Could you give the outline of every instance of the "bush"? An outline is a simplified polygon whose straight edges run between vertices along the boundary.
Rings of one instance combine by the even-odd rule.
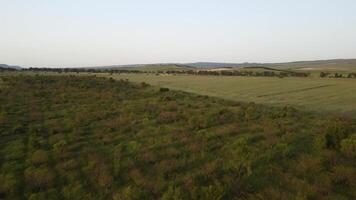
[[[202,188],[203,199],[221,200],[224,199],[225,194],[225,190],[223,186],[220,183],[216,182],[212,185],[207,186],[203,187]]]
[[[27,168],[25,171],[25,177],[27,184],[39,189],[49,188],[49,187],[53,186],[54,182],[55,175],[53,171],[51,169],[44,167],[40,168]]]
[[[113,177],[110,173],[106,171],[103,171],[99,174],[98,179],[98,185],[103,188],[105,189],[109,189],[112,186],[113,182]]]
[[[352,136],[341,141],[341,151],[346,155],[350,157],[356,158],[356,134],[352,135]]]
[[[86,192],[83,188],[81,184],[74,184],[70,185],[63,187],[62,192],[63,196],[67,199],[76,200],[87,199],[86,196]]]
[[[17,184],[18,184],[17,180],[15,176],[11,174],[3,174],[1,175],[0,176],[0,197],[2,193],[3,194],[11,194],[15,192],[17,188]]]
[[[59,195],[58,196],[58,191],[54,189],[48,189],[50,190],[43,191],[36,193],[31,194],[29,198],[27,199],[32,200],[46,200],[50,199],[53,200],[57,200],[61,199]]]
[[[174,112],[161,112],[157,118],[157,122],[160,123],[172,123],[178,120],[177,114]]]
[[[49,160],[48,152],[44,150],[37,150],[32,154],[31,158],[31,162],[36,165],[47,163]]]
[[[345,139],[348,135],[348,124],[338,119],[334,120],[327,126],[325,137],[326,141],[326,147],[329,149],[340,149],[340,144],[341,140]]]
[[[170,90],[167,88],[160,88],[160,90],[158,91],[163,92],[168,92]]]
[[[175,187],[171,185],[168,188],[168,189],[163,195],[161,199],[162,200],[179,200],[183,199],[182,196],[182,192],[179,187]]]
[[[139,200],[143,199],[143,195],[141,191],[137,188],[132,186],[129,186],[124,188],[119,191],[115,192],[113,196],[113,200]]]
[[[64,170],[72,170],[78,168],[79,164],[78,160],[74,159],[68,159],[70,160],[66,160],[59,163],[58,166],[59,167]]]

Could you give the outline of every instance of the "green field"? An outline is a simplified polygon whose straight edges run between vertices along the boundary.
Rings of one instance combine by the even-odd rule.
[[[253,77],[200,76],[178,75],[162,75],[130,74],[115,74],[111,76],[117,79],[126,79],[137,82],[146,82],[155,86],[165,87],[199,94],[225,98],[229,100],[253,102],[277,106],[292,105],[305,110],[316,111],[325,111],[356,114],[356,80],[351,79],[311,78],[297,78]]]
[[[124,80],[116,80],[91,76],[75,76],[63,73],[59,76],[42,74],[37,76],[21,74],[1,75],[0,79],[5,87],[0,89],[0,199],[59,200],[83,199],[88,200],[209,200],[304,199],[356,199],[356,120],[345,116],[321,115],[300,111],[291,107],[281,108],[248,103],[235,102],[178,91],[160,89],[143,84],[137,84]]]

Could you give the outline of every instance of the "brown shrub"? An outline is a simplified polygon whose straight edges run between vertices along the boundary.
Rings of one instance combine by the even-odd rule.
[[[108,189],[112,186],[113,180],[113,176],[111,175],[107,171],[103,171],[99,174],[98,179],[98,185],[103,188]]]
[[[31,158],[31,162],[36,165],[41,164],[47,163],[49,160],[48,152],[44,150],[37,150],[32,154]]]
[[[178,120],[177,114],[174,112],[161,112],[157,118],[157,122],[160,123],[172,123]]]
[[[42,189],[51,187],[54,183],[55,174],[54,173],[52,170],[46,167],[42,167],[44,168],[29,168],[25,170],[25,178],[27,183],[33,187]]]
[[[76,169],[79,165],[78,161],[75,159],[69,159],[71,160],[67,160],[60,163],[58,165],[61,169],[66,170],[71,170]]]

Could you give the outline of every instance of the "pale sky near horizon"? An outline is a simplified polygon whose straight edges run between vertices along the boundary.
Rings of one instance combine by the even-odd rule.
[[[303,60],[346,58],[356,58],[356,0],[211,0],[100,0],[0,0],[0,63],[19,65],[27,67],[76,67],[123,64],[185,62],[279,62]]]

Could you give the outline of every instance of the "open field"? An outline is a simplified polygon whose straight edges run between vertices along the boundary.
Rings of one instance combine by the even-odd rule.
[[[280,105],[292,105],[306,110],[317,111],[331,111],[356,114],[356,80],[351,79],[311,78],[289,78],[249,77],[196,76],[182,75],[164,75],[128,74],[115,74],[111,76],[117,79],[128,79],[137,82],[146,82],[152,85],[186,91],[204,95],[214,96],[236,101],[244,101],[253,102],[277,106]]]
[[[159,199],[163,200],[178,199],[182,200],[239,199],[251,200],[264,199],[356,199],[356,174],[356,119],[330,115],[321,115],[300,111],[291,107],[284,108],[272,107],[255,104],[235,102],[178,91],[160,89],[148,85],[91,76],[74,76],[63,73],[59,76],[33,75],[0,76],[5,86],[0,92],[0,199],[43,199],[58,200],[62,199],[117,200]]]

